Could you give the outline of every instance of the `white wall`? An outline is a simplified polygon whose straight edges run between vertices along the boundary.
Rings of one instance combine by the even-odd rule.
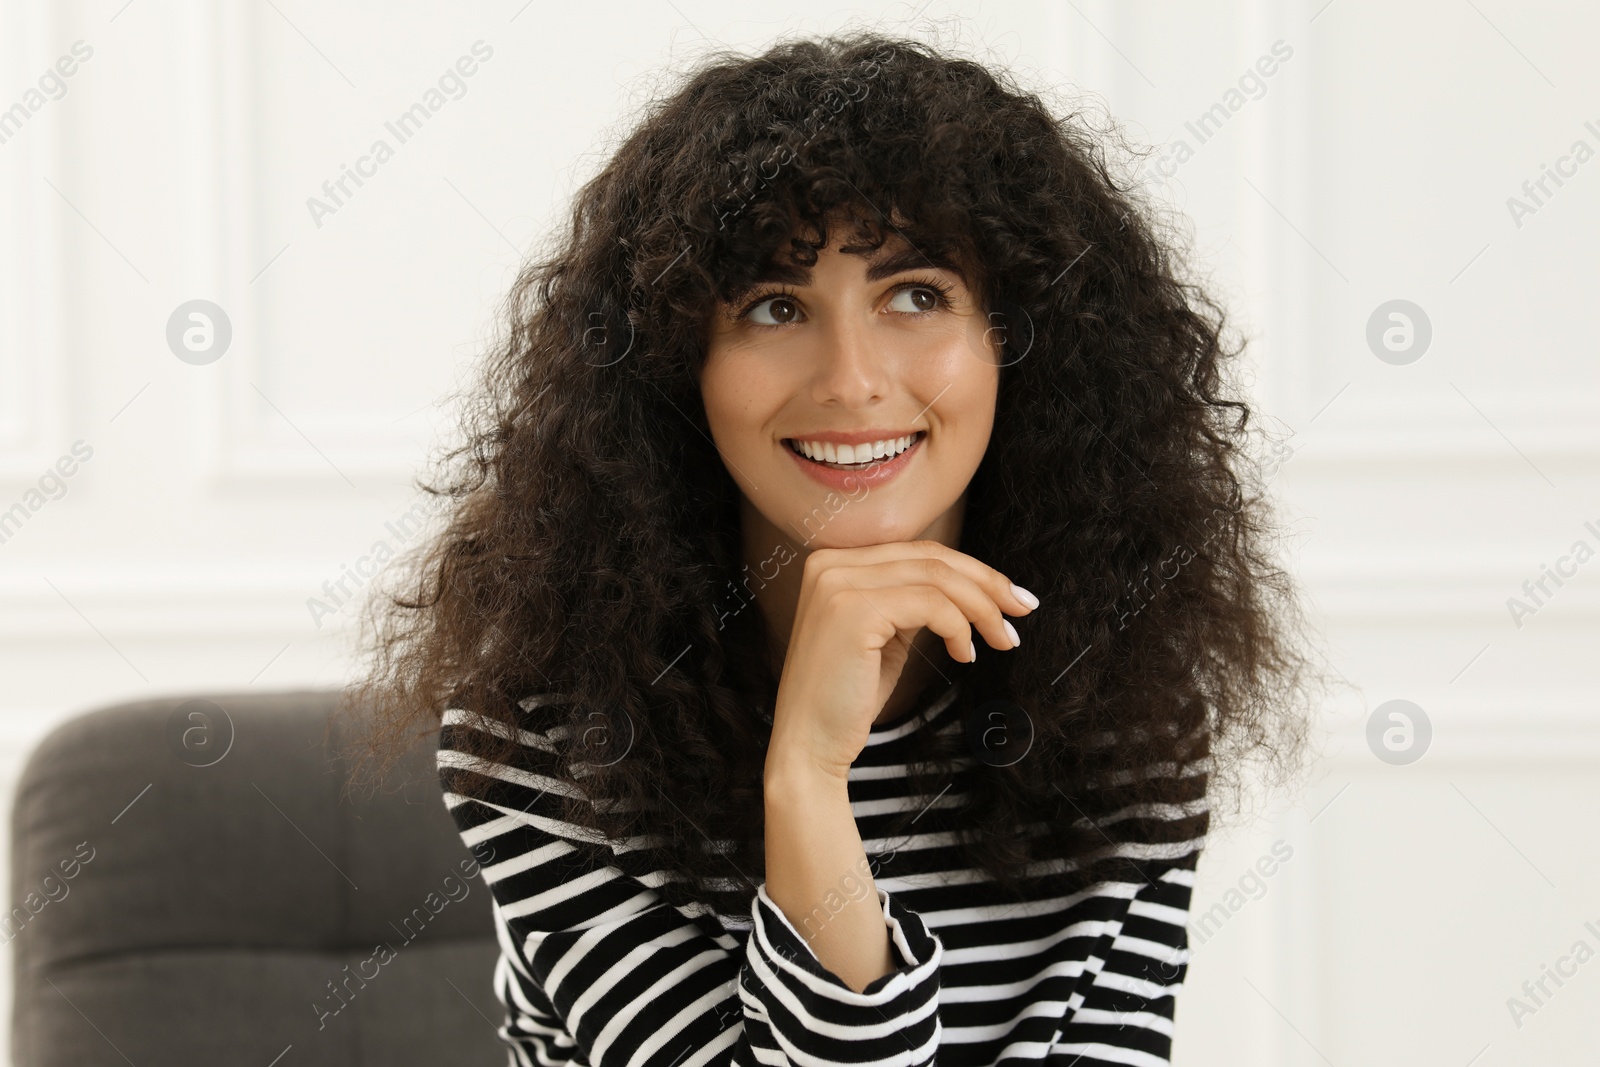
[[[1600,746],[1593,661],[1600,621],[1600,563],[1587,562],[1519,627],[1506,603],[1580,541],[1600,549],[1600,362],[1595,359],[1600,162],[1560,163],[1579,140],[1600,151],[1599,11],[1575,2],[1038,3],[928,4],[924,16],[956,17],[963,38],[1040,86],[1082,85],[1160,154],[1152,188],[1193,219],[1197,252],[1255,342],[1256,396],[1293,451],[1272,483],[1291,519],[1289,552],[1348,695],[1326,709],[1326,751],[1309,786],[1254,825],[1220,836],[1203,861],[1195,908],[1223,919],[1201,935],[1179,1008],[1178,1063],[1247,1065],[1576,1062],[1600,996],[1600,962],[1584,966],[1519,1025],[1506,1002],[1583,940],[1600,951],[1600,862],[1593,848]],[[436,404],[467,372],[521,256],[547,231],[663,71],[713,41],[753,52],[782,29],[830,29],[854,15],[899,26],[915,4],[837,6],[799,22],[788,5],[710,0],[586,6],[516,1],[417,15],[366,4],[0,1],[0,108],[8,108],[79,40],[93,52],[0,151],[0,510],[17,502],[80,439],[94,454],[0,546],[0,784],[9,792],[29,747],[55,723],[106,701],[225,688],[339,684],[349,673],[349,633],[306,607],[417,501],[409,483],[448,424]],[[453,99],[320,226],[305,206],[480,38],[492,51]],[[1364,739],[1369,714],[1401,697],[1424,708],[1434,732],[1425,757],[1404,767],[1380,761]],[[234,328],[229,351],[207,366],[179,361],[164,338],[169,315],[193,298],[220,304]],[[1396,298],[1421,306],[1433,328],[1427,353],[1404,366],[1379,360],[1365,338],[1374,309]],[[1506,201],[1558,163],[1571,174],[1518,219]],[[1278,41],[1289,54],[1247,95],[1228,92]],[[1204,144],[1186,127],[1215,103],[1226,118]],[[1276,843],[1292,857],[1256,884],[1247,873]]]

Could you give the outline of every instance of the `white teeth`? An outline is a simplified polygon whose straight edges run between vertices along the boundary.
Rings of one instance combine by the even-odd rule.
[[[855,464],[894,456],[906,450],[916,438],[917,433],[901,437],[856,445],[835,445],[830,442],[790,441],[795,450],[815,461],[839,464]]]

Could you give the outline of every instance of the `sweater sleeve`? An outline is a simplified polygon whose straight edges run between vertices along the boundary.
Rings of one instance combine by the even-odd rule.
[[[942,1035],[937,1008],[942,944],[916,914],[879,886],[877,893],[890,936],[896,968],[855,992],[835,973],[824,967],[781,910],[770,900],[763,882],[753,903],[754,926],[747,944],[741,985],[747,992],[746,1026],[754,1026],[763,1046],[781,1049],[786,1064],[876,1064],[913,1067],[932,1063]]]
[[[1077,1004],[1060,1031],[1052,1051],[1070,1054],[1076,1067],[1104,1067],[1134,1063],[1150,1065],[1167,1064],[1171,1056],[1177,994],[1181,991],[1189,957],[1187,925],[1197,854],[1191,854],[1179,862],[1155,864],[1147,869],[1147,880],[1116,905],[1072,999]]]
[[[516,1063],[547,1065],[575,1061],[598,1067],[699,1067],[704,1064],[911,1067],[931,1064],[941,1038],[937,1010],[940,943],[917,915],[879,888],[878,895],[896,957],[896,969],[857,992],[821,964],[761,885],[752,901],[752,926],[743,946],[716,921],[664,903],[646,875],[634,876],[615,863],[593,868],[580,862],[576,841],[590,840],[584,830],[556,818],[562,783],[517,767],[485,762],[454,747],[463,730],[498,727],[459,709],[450,709],[441,728],[438,768],[447,806],[468,848],[491,857],[479,870],[491,893],[502,952],[494,983],[509,1016],[500,1031]],[[493,777],[490,790],[463,790],[463,774]],[[538,745],[538,736],[522,731],[524,743]]]

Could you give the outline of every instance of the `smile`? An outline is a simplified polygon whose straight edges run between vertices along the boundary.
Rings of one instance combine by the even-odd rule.
[[[860,483],[879,485],[896,476],[907,466],[926,436],[926,431],[920,430],[908,436],[851,447],[784,438],[785,449],[806,474],[831,487],[848,489]],[[851,449],[852,462],[842,463],[836,460],[846,447]],[[855,462],[855,454],[871,457]]]

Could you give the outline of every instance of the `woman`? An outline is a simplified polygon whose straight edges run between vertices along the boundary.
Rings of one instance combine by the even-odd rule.
[[[1146,210],[1116,185],[1093,138],[990,70],[911,41],[861,34],[780,44],[759,58],[717,55],[649,115],[578,197],[564,244],[518,279],[459,472],[447,485],[452,521],[377,616],[373,676],[352,696],[378,713],[380,745],[437,723],[444,799],[491,888],[503,953],[495,977],[514,1063],[628,1065],[1119,1063],[1166,1062],[1188,953],[1184,921],[1213,803],[1252,753],[1291,769],[1305,726],[1290,580],[1266,562],[1264,504],[1241,491],[1246,404],[1222,397],[1222,316],[1201,290],[1183,283]]]

